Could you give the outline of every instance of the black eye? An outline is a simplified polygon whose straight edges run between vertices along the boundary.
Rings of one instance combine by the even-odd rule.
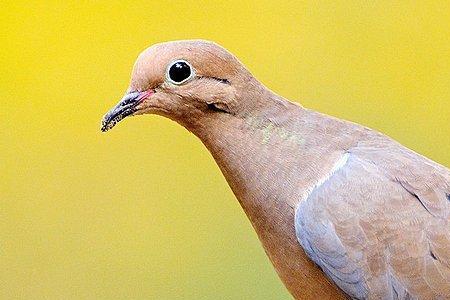
[[[189,79],[192,75],[193,71],[191,67],[187,62],[182,60],[178,60],[178,61],[173,62],[170,66],[168,70],[168,76],[169,80],[176,84],[180,84],[183,83]]]

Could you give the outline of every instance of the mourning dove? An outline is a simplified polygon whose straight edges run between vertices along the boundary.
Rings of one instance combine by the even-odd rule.
[[[325,115],[297,105],[274,93],[254,78],[250,72],[229,52],[212,42],[196,40],[171,42],[154,45],[140,54],[133,68],[130,86],[122,100],[103,119],[102,130],[107,131],[126,116],[145,114],[158,114],[174,120],[196,135],[211,153],[250,220],[267,254],[284,284],[295,299],[450,299],[450,170],[410,150],[384,135],[360,125]]]

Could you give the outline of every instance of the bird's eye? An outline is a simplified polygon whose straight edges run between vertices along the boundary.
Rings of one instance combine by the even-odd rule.
[[[194,74],[194,72],[192,68],[188,62],[183,60],[178,60],[169,65],[167,72],[167,77],[169,80],[171,82],[178,85],[183,83],[190,79]]]

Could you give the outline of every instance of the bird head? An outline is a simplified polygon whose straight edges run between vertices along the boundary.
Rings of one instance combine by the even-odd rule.
[[[101,130],[106,131],[110,129],[117,123],[128,116],[143,114],[158,114],[174,120],[189,128],[189,125],[195,124],[207,119],[215,118],[219,114],[223,116],[234,117],[244,114],[252,109],[252,101],[239,101],[242,96],[256,90],[260,85],[238,60],[226,50],[215,43],[198,40],[179,41],[157,44],[143,51],[138,57],[133,69],[129,88],[119,103],[106,114],[103,119]],[[245,97],[251,99],[256,97]]]

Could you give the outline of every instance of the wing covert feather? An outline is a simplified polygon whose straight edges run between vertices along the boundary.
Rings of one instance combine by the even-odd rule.
[[[450,176],[447,169],[408,150],[396,147],[386,150],[359,147],[350,151],[350,157],[346,165],[337,171],[320,186],[314,189],[307,199],[301,202],[297,208],[295,221],[297,238],[306,252],[342,290],[354,299],[450,299],[450,221],[449,217],[450,203],[448,199]]]

